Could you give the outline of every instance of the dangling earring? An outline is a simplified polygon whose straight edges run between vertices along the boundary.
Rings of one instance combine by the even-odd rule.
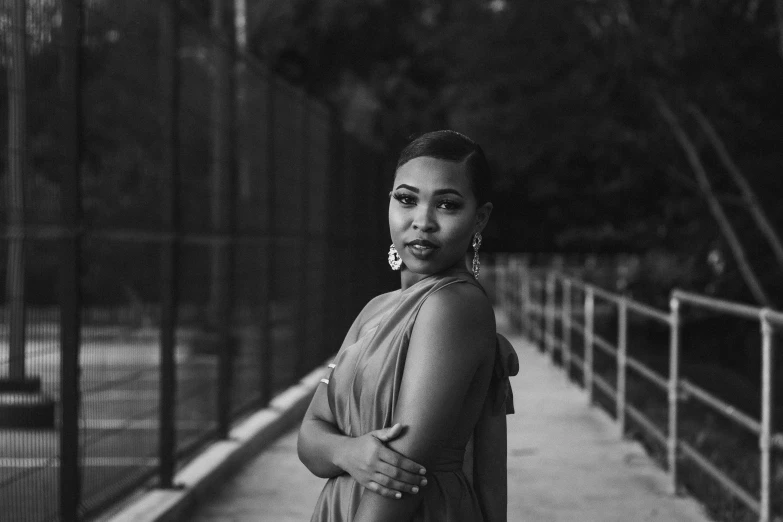
[[[474,236],[472,244],[474,251],[474,255],[473,259],[472,268],[473,274],[475,279],[478,279],[480,270],[480,263],[479,256],[478,252],[481,246],[482,242],[482,238],[481,233],[477,232]]]
[[[392,243],[389,250],[388,255],[388,262],[392,270],[400,270],[402,264],[402,260],[398,253],[398,252],[394,244]]]

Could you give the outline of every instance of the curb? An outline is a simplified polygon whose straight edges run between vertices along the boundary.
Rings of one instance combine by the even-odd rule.
[[[223,440],[212,443],[177,474],[174,479],[177,489],[155,489],[145,493],[113,514],[96,519],[101,522],[176,522],[186,515],[200,498],[223,481],[302,419],[320,379],[329,370],[325,365],[315,369],[296,384],[275,397],[266,408],[253,414],[231,430],[228,440]]]

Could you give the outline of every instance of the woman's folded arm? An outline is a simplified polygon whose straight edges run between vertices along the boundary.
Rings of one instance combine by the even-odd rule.
[[[488,384],[494,354],[495,326],[491,308],[481,290],[471,285],[454,284],[437,291],[423,303],[412,331],[395,412],[395,421],[406,427],[405,433],[388,446],[427,467],[437,462],[439,448],[453,437],[465,407],[467,393],[479,371],[485,372],[479,377]],[[405,495],[399,500],[387,498],[365,491],[354,522],[402,522],[410,519],[421,501],[421,495]]]

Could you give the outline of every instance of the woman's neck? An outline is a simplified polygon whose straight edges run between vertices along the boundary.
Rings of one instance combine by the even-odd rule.
[[[401,280],[401,290],[404,291],[411,286],[427,277],[435,274],[421,274],[410,271],[407,267],[403,266],[400,274]],[[439,272],[440,273],[450,271],[458,271],[469,273],[466,265],[463,260],[459,260],[452,265]]]

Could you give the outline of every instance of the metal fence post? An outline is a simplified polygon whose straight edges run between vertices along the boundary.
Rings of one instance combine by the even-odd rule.
[[[62,26],[61,67],[62,97],[65,108],[63,116],[63,148],[65,165],[61,184],[63,224],[66,234],[62,241],[62,256],[60,260],[60,344],[61,355],[60,374],[60,421],[59,516],[62,521],[78,520],[79,506],[81,502],[81,482],[79,450],[79,403],[80,399],[79,362],[82,306],[80,280],[82,237],[80,230],[82,222],[80,169],[82,158],[81,50],[83,29],[81,0],[75,0],[62,3]]]
[[[267,230],[267,238],[265,257],[266,273],[262,275],[264,288],[261,303],[262,336],[260,347],[260,359],[261,363],[260,388],[261,403],[266,404],[272,399],[274,372],[273,364],[274,358],[273,338],[272,330],[274,326],[273,319],[272,301],[274,294],[276,251],[276,206],[275,198],[277,181],[276,134],[276,82],[272,70],[267,68],[265,77],[267,84],[266,101],[266,137],[265,173],[267,194],[265,198]]]
[[[214,249],[213,282],[212,298],[216,307],[217,325],[221,348],[218,361],[218,383],[217,412],[218,432],[219,438],[229,438],[232,410],[233,370],[236,342],[233,332],[234,286],[236,235],[236,192],[235,188],[236,170],[236,121],[235,117],[236,91],[236,45],[233,1],[223,0],[214,0],[211,25],[215,36],[219,39],[214,92],[214,127],[213,190],[212,216],[214,229],[223,239]]]
[[[562,360],[562,364],[567,377],[570,381],[571,363],[571,332],[572,328],[571,323],[571,283],[570,279],[564,279],[563,284],[562,324],[563,328]]]
[[[527,337],[532,340],[532,325],[530,313],[531,308],[530,275],[529,267],[524,263],[520,265],[521,307],[521,315],[523,331],[526,331]]]
[[[502,311],[504,307],[503,282],[503,271],[504,269],[502,260],[502,256],[500,254],[496,254],[495,257],[495,288],[496,304]]]
[[[548,271],[546,278],[546,298],[547,302],[545,319],[546,323],[546,336],[545,340],[548,354],[554,363],[556,347],[555,330],[556,296],[556,284],[554,272]]]
[[[627,299],[621,296],[619,303],[618,314],[618,342],[617,377],[616,416],[620,437],[624,437],[626,420],[625,410],[626,400],[626,382],[627,360],[627,310],[628,312]]]
[[[593,397],[593,360],[594,338],[594,292],[592,286],[587,286],[585,293],[584,315],[585,313],[584,360],[583,378],[588,397],[588,403],[592,405]]]
[[[310,110],[306,93],[300,89],[297,98],[300,110],[298,126],[301,131],[300,140],[301,145],[300,149],[299,182],[300,191],[303,195],[303,202],[300,219],[302,223],[299,232],[299,248],[298,256],[301,264],[300,275],[297,279],[297,285],[295,298],[296,306],[296,320],[299,324],[295,328],[295,348],[296,352],[295,373],[292,384],[298,382],[305,374],[312,362],[307,359],[310,354],[309,346],[311,341],[307,336],[308,330],[309,315],[307,310],[308,304],[309,258],[308,254],[310,241],[309,226],[310,191],[308,159],[311,157],[309,131],[310,133]]]
[[[516,304],[514,312],[516,324],[520,333],[523,333],[525,328],[524,313],[524,305],[525,307],[522,281],[524,277],[524,263],[521,257],[515,257],[514,281],[512,291],[516,298]]]
[[[680,300],[673,296],[670,301],[670,362],[668,386],[668,423],[667,456],[670,494],[677,494],[677,457],[678,435],[678,399],[679,377],[679,355],[680,349],[679,345],[680,307]]]
[[[175,468],[175,449],[176,371],[175,356],[178,290],[177,269],[179,265],[179,188],[180,184],[179,147],[179,111],[180,107],[179,88],[179,65],[178,54],[180,33],[178,0],[167,0],[161,4],[160,18],[161,42],[160,73],[163,102],[161,109],[161,124],[163,153],[162,166],[163,197],[162,222],[169,236],[161,247],[161,304],[158,449],[159,467],[159,487],[172,488]]]
[[[772,418],[773,412],[773,388],[772,384],[773,372],[773,329],[768,316],[769,310],[764,309],[760,314],[762,341],[762,390],[761,425],[759,440],[760,452],[760,522],[769,522],[771,518],[771,491],[772,481],[771,477],[772,451],[771,445],[773,426]]]
[[[11,40],[10,60],[7,65],[8,71],[8,190],[7,194],[9,239],[8,244],[6,287],[8,302],[8,319],[9,341],[8,363],[9,369],[8,380],[22,385],[26,378],[25,304],[25,195],[24,191],[27,149],[27,123],[26,46],[27,32],[25,0],[15,0],[12,7]]]

